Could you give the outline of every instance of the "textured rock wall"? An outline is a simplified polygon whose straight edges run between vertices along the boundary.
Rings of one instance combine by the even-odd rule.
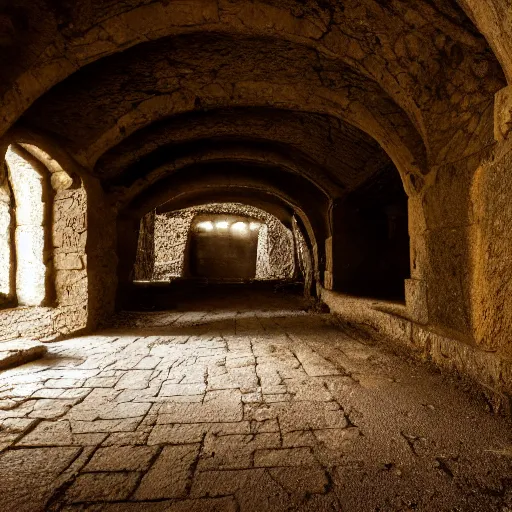
[[[154,241],[155,247],[154,251],[155,257],[153,280],[161,280],[163,281],[182,276],[184,267],[185,252],[188,235],[192,220],[196,213],[188,210],[184,210],[175,213],[160,215],[156,215],[155,224],[155,236]]]
[[[11,261],[11,268],[16,267],[16,299],[20,306],[2,310],[0,317],[0,340],[24,337],[52,339],[85,329],[88,322],[88,283],[86,245],[87,237],[87,198],[85,188],[77,181],[57,176],[18,147],[15,152],[9,151],[10,178],[16,204],[15,214],[11,215],[9,229],[16,225],[15,245],[11,244],[11,252],[16,254],[15,261]],[[65,172],[59,169],[58,174]]]
[[[512,266],[511,262],[512,246],[512,137],[497,145],[494,151],[477,169],[473,179],[470,194],[471,202],[474,206],[473,222],[468,228],[470,243],[468,247],[468,257],[471,262],[470,282],[471,286],[471,313],[475,342],[485,350],[494,351],[504,360],[512,361]],[[512,381],[512,372],[502,374]]]
[[[256,272],[256,279],[264,280],[267,279],[289,279],[293,278],[295,269],[294,252],[294,244],[292,232],[284,227],[277,219],[269,216],[266,222],[260,228],[258,239],[258,248]]]
[[[155,256],[155,212],[153,211],[141,218],[136,260],[134,267],[134,280],[151,280],[154,272]]]
[[[61,191],[56,192],[53,204],[53,259],[56,300],[56,306],[53,321],[53,328],[60,334],[67,334],[85,328],[87,324],[88,285],[86,245],[87,239],[87,199],[85,189],[81,188]]]
[[[293,234],[296,248],[297,262],[300,272],[304,280],[304,286],[305,294],[308,295],[312,293],[314,272],[312,256],[305,239],[301,231],[298,226],[296,219],[294,217],[292,224]]]

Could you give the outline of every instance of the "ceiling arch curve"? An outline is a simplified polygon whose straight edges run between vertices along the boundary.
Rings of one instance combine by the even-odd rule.
[[[118,195],[125,191],[128,197],[136,194],[138,190],[153,183],[158,180],[191,164],[205,162],[254,162],[255,164],[270,165],[303,177],[327,196],[333,198],[344,195],[345,187],[329,178],[325,170],[309,160],[299,152],[293,153],[287,148],[266,141],[262,144],[257,141],[223,140],[201,140],[179,145],[175,152],[166,151],[157,158],[146,159],[127,170],[120,176],[104,182],[107,190],[112,191]]]
[[[271,194],[260,193],[257,198],[253,197],[247,189],[230,187],[226,188],[220,187],[214,190],[206,190],[181,193],[173,197],[163,204],[156,208],[156,213],[160,214],[167,213],[202,205],[213,203],[219,204],[224,203],[240,203],[259,208],[272,215],[288,228],[290,228],[294,213],[293,209]]]
[[[103,153],[133,133],[156,122],[174,115],[197,110],[227,107],[273,107],[331,115],[344,120],[369,134],[386,150],[404,176],[413,173],[420,175],[426,171],[425,146],[406,113],[399,108],[377,83],[346,66],[324,62],[319,71],[309,64],[318,57],[305,47],[274,41],[239,40],[233,49],[231,40],[212,35],[209,41],[185,38],[147,43],[124,53],[112,62],[106,59],[78,73],[46,95],[27,112],[24,120],[35,126],[44,125],[64,140],[82,163],[92,167]]]
[[[173,118],[136,132],[102,156],[94,169],[94,175],[103,180],[112,181],[124,180],[124,176],[139,173],[155,167],[177,154],[181,154],[184,147],[201,149],[203,143],[219,147],[231,143],[245,143],[275,151],[279,150],[293,158],[297,154],[320,172],[322,179],[334,183],[335,187],[353,188],[383,167],[391,164],[389,158],[373,139],[350,125],[331,117],[277,109],[229,109],[225,110],[200,111]]]

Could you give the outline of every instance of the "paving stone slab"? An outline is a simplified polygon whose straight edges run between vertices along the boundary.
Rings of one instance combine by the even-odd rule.
[[[16,339],[18,340],[9,341],[0,343],[0,370],[2,370],[22,365],[28,362],[36,360],[45,356],[48,350],[47,346],[38,341],[27,339]]]

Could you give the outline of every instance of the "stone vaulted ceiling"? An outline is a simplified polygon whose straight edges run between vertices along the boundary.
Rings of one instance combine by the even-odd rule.
[[[429,171],[439,164],[457,160],[487,144],[494,93],[505,84],[504,75],[486,40],[473,25],[479,16],[468,0],[460,7],[454,0],[332,0],[247,2],[227,0],[125,1],[18,0],[0,8],[0,78],[1,106],[0,133],[12,127],[43,135],[57,142],[112,193],[120,208],[166,178],[170,191],[187,169],[210,169],[227,164],[239,164],[245,171],[231,176],[233,188],[247,186],[247,168],[269,170],[268,191],[291,175],[302,176],[303,196],[309,187],[328,200],[342,197],[382,172],[395,173],[397,168],[407,192],[420,190]]]

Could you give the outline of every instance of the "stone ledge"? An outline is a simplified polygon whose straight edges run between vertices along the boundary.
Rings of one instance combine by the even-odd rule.
[[[497,353],[485,351],[474,345],[441,334],[428,327],[417,323],[407,317],[405,306],[380,301],[349,296],[320,288],[320,298],[330,309],[332,313],[344,321],[352,323],[361,331],[375,338],[387,341],[391,340],[403,347],[417,359],[430,361],[442,370],[454,373],[473,382],[492,405],[494,411],[511,415],[512,379],[512,361],[500,357]]]
[[[16,366],[18,366],[42,357],[47,353],[47,347],[37,341],[26,339],[20,339],[13,341],[0,343],[0,370]]]

